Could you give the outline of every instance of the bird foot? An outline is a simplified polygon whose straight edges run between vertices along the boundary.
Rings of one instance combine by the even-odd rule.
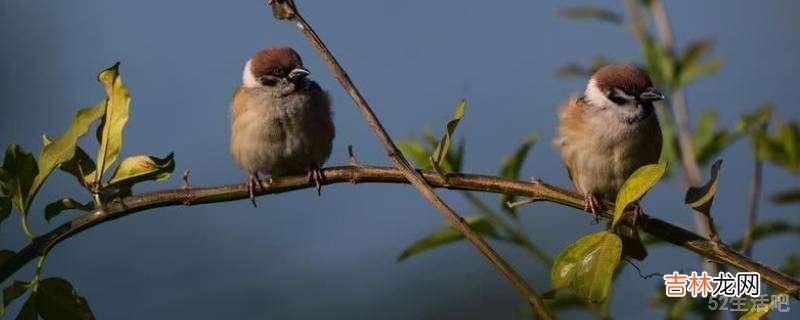
[[[636,226],[643,213],[643,208],[637,203],[633,203],[632,205],[631,203],[632,211],[632,224]]]
[[[322,183],[326,180],[321,170],[318,165],[312,165],[309,167],[308,176],[309,182],[313,182],[315,184],[318,195],[319,196],[321,196]]]
[[[267,190],[262,184],[257,172],[255,173],[251,173],[248,177],[247,185],[251,202],[254,207],[258,207],[255,199],[256,188],[258,188],[262,191]],[[272,178],[270,178],[268,184],[268,185],[272,183]]]
[[[598,212],[602,207],[602,206],[596,196],[592,195],[593,194],[589,194],[585,196],[585,203],[584,210],[592,213],[593,220],[593,224],[599,223],[599,219]]]

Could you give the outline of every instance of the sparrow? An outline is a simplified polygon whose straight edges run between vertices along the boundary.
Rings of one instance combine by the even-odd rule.
[[[235,91],[230,107],[231,127],[230,151],[236,164],[248,174],[247,185],[252,204],[256,207],[255,196],[256,187],[265,189],[259,178],[259,172],[271,175],[267,185],[272,183],[274,177],[308,172],[309,181],[316,184],[318,195],[321,191],[321,182],[325,180],[320,168],[330,155],[335,132],[328,94],[315,82],[307,78],[310,74],[296,51],[289,47],[275,46],[256,52],[245,64],[241,84]]]
[[[658,162],[662,147],[662,133],[652,103],[666,98],[653,85],[648,73],[633,64],[611,64],[598,69],[591,77],[583,95],[578,97],[572,97],[559,108],[557,134],[554,143],[560,150],[568,174],[577,189],[585,198],[585,209],[591,212],[597,222],[597,212],[601,209],[603,201],[614,202],[618,191],[627,178],[641,166]],[[619,224],[615,230],[623,239],[623,255],[642,260],[647,254],[634,225],[642,210],[638,204],[634,204],[633,222]]]

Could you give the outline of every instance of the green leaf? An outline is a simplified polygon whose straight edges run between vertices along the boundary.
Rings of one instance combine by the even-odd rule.
[[[567,7],[559,11],[560,15],[566,18],[580,20],[597,20],[619,25],[623,22],[621,15],[611,10],[593,6],[573,6],[571,7]]]
[[[701,164],[705,164],[720,153],[727,147],[734,142],[741,136],[743,132],[736,130],[732,131],[725,129],[718,129],[716,123],[716,113],[711,109],[703,109],[697,128],[693,131],[693,145],[697,162]]]
[[[0,250],[0,269],[3,266],[15,256],[14,252],[10,250]]]
[[[766,221],[758,223],[753,230],[752,237],[752,241],[756,242],[768,237],[787,234],[791,234],[800,235],[800,225],[795,225],[784,221],[776,220],[771,221]],[[744,239],[739,239],[739,240],[731,244],[731,247],[736,250],[742,249]]]
[[[450,172],[461,172],[465,151],[465,141],[462,137],[458,143],[456,149],[448,153],[446,160],[447,165],[445,168]]]
[[[504,157],[501,162],[500,174],[504,177],[515,180],[518,180],[522,166],[534,144],[538,141],[538,134],[535,133],[528,136],[523,142],[513,153]],[[508,194],[501,194],[501,207],[507,212],[513,215],[517,212],[515,209],[504,204],[515,201],[515,196]]]
[[[675,88],[677,84],[675,76],[675,63],[663,47],[658,43],[652,39],[647,38],[643,42],[643,46],[646,65],[648,72],[655,81],[663,84],[670,88]]]
[[[667,163],[660,163],[642,166],[638,169],[624,182],[617,195],[615,203],[614,215],[612,224],[612,228],[617,224],[627,206],[637,201],[647,193],[661,178],[666,173],[667,167]]]
[[[455,111],[453,118],[446,125],[445,135],[441,139],[439,143],[434,150],[431,156],[430,161],[434,169],[441,174],[445,173],[441,165],[447,158],[447,154],[450,150],[452,138],[459,122],[464,116],[466,105],[466,99],[461,99],[457,105]]]
[[[789,297],[784,294],[779,294],[771,296],[771,300],[769,304],[761,306],[757,304],[752,305],[750,309],[743,315],[738,320],[758,320],[762,319],[774,308],[775,304],[783,299],[784,301],[788,301]],[[784,297],[778,297],[782,295]]]
[[[38,173],[32,184],[29,194],[28,202],[34,197],[46,179],[55,168],[65,162],[73,158],[76,152],[76,148],[77,140],[86,133],[91,125],[105,113],[105,103],[99,103],[96,106],[82,109],[76,113],[68,130],[62,135],[51,142],[46,143],[40,154],[38,166]],[[49,138],[43,136],[44,142],[49,142]]]
[[[755,130],[761,131],[763,127],[769,123],[772,117],[773,111],[773,106],[768,103],[764,103],[755,110],[742,116],[737,123],[735,130],[738,132],[751,133]]]
[[[98,139],[100,144],[97,157],[98,169],[98,174],[102,175],[117,159],[121,150],[123,141],[123,129],[129,117],[129,106],[131,98],[127,87],[125,86],[119,73],[119,62],[100,72],[98,76],[98,81],[102,83],[104,87],[108,97],[105,104],[105,114],[98,129]],[[98,181],[102,178],[95,175],[94,180]]]
[[[82,204],[77,201],[73,199],[68,197],[64,197],[64,198],[49,204],[45,208],[45,217],[48,222],[53,218],[62,212],[68,210],[73,210],[90,211],[95,208],[92,201],[85,203],[87,204]]]
[[[663,119],[661,126],[662,134],[662,138],[663,144],[660,158],[658,163],[675,163],[680,153],[677,140],[677,136],[674,124],[671,120],[667,119]],[[669,167],[668,169],[667,175],[669,172]]]
[[[782,124],[774,134],[770,134],[763,132],[755,132],[752,136],[758,151],[758,155],[762,158],[770,161],[791,171],[796,174],[800,175],[800,129],[795,122]]]
[[[589,77],[593,74],[600,68],[603,66],[613,63],[613,60],[603,56],[595,56],[587,67],[579,63],[568,63],[562,66],[556,70],[556,75],[564,77],[569,76],[575,76],[584,78]]]
[[[67,280],[60,278],[47,278],[40,282],[36,296],[36,309],[39,315],[45,320],[52,319],[77,320],[94,319],[92,312],[89,307],[87,302],[83,297],[79,296],[73,287]]]
[[[712,109],[709,108],[702,110],[698,123],[698,124],[693,133],[693,143],[696,145],[703,145],[708,143],[712,138],[714,134],[716,127],[716,112]]]
[[[4,189],[8,191],[12,202],[25,217],[27,215],[29,202],[28,201],[29,193],[34,180],[38,172],[36,161],[32,154],[26,151],[21,147],[15,144],[11,144],[7,148],[4,161],[2,166],[6,176],[4,183]]]
[[[0,196],[0,226],[4,220],[10,215],[12,207],[11,201],[9,197],[5,196]]]
[[[31,294],[26,301],[20,311],[15,320],[38,320],[38,314],[36,308],[36,294]]]
[[[398,147],[405,156],[413,160],[415,164],[419,165],[423,169],[432,169],[430,161],[431,154],[420,141],[416,140],[401,140],[397,142]]]
[[[786,274],[796,278],[800,275],[800,255],[792,253],[786,259],[783,264],[780,268],[780,271],[786,273]]]
[[[567,286],[571,287],[576,295],[594,303],[603,302],[609,297],[613,280],[613,274],[620,262],[622,251],[622,244],[618,235],[608,231],[601,231],[583,237],[566,248],[556,259],[551,271],[551,280],[553,288],[559,288]]]
[[[800,168],[800,130],[796,123],[790,123],[781,127],[778,133],[778,137],[783,146],[785,157],[785,163],[791,168],[796,171]]]
[[[169,178],[175,167],[174,154],[170,152],[164,159],[143,155],[133,156],[125,159],[119,164],[109,180],[107,185],[132,185],[136,183],[148,180],[159,181]]]
[[[15,281],[10,285],[3,289],[3,295],[2,304],[0,307],[0,316],[4,315],[4,310],[15,300],[24,294],[28,289],[29,282]]]
[[[684,67],[680,71],[677,81],[677,86],[683,86],[698,78],[702,76],[716,73],[723,65],[723,58],[716,57],[705,62],[698,62]]]
[[[700,40],[690,43],[683,52],[678,61],[679,69],[678,74],[677,85],[682,86],[687,84],[691,81],[701,76],[713,73],[720,69],[723,63],[722,58],[713,58],[709,60],[701,60],[714,46],[715,42],[713,38],[705,38]]]
[[[464,239],[463,234],[451,226],[447,226],[415,242],[404,250],[396,260],[401,261],[413,255],[451,243]],[[483,216],[467,216],[463,218],[469,226],[478,234],[490,238],[499,238],[493,225],[487,221]]]
[[[76,144],[74,154],[69,160],[65,161],[59,165],[60,170],[66,172],[75,177],[80,185],[85,186],[89,185],[95,181],[93,181],[95,173],[96,167],[94,162],[91,158],[81,147]],[[51,139],[46,135],[43,135],[42,139],[45,146],[51,143]]]
[[[529,152],[538,139],[538,134],[530,134],[523,142],[513,153],[504,157],[501,163],[501,167],[500,172],[503,177],[516,180],[518,179],[523,164],[526,159]]]
[[[788,190],[781,191],[776,193],[771,196],[771,200],[776,203],[782,204],[786,204],[796,202],[800,202],[800,189],[792,189]]]
[[[698,211],[708,215],[717,189],[717,185],[719,177],[719,172],[723,161],[720,159],[713,164],[711,170],[711,178],[703,187],[692,187],[687,190],[685,200],[685,204]]]
[[[688,46],[684,50],[679,61],[680,61],[681,65],[687,66],[696,63],[700,61],[702,57],[706,55],[714,47],[715,43],[715,39],[712,37],[709,37],[690,42]]]

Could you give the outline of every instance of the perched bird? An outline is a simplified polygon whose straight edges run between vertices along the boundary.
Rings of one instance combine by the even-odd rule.
[[[626,179],[639,167],[658,162],[662,147],[662,135],[652,102],[664,99],[663,95],[654,87],[650,78],[646,72],[632,64],[613,64],[602,67],[592,75],[583,96],[570,98],[559,110],[558,132],[554,143],[560,150],[569,176],[579,192],[585,197],[585,209],[591,211],[597,222],[597,211],[602,207],[602,201],[615,201],[617,193]],[[639,238],[637,230],[629,224],[620,223],[616,231],[623,240],[624,255],[642,260],[647,254]],[[633,224],[641,212],[641,208],[636,204],[634,209]]]
[[[254,195],[257,186],[263,189],[258,173],[270,174],[270,184],[273,177],[307,172],[310,180],[316,184],[318,194],[321,189],[322,174],[320,168],[330,155],[335,132],[328,95],[317,83],[307,78],[310,73],[303,65],[301,58],[296,51],[288,47],[270,47],[254,54],[245,64],[241,85],[236,90],[230,107],[231,119],[231,136],[230,151],[236,164],[247,172],[248,176],[247,184],[252,203],[256,206]]]

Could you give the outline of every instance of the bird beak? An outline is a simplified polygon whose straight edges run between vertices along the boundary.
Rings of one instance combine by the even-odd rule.
[[[642,101],[648,102],[652,102],[661,100],[665,99],[665,96],[655,88],[653,87],[648,87],[644,92],[640,94],[639,99]]]
[[[290,80],[295,81],[301,80],[302,79],[311,74],[310,73],[307,69],[306,69],[302,67],[298,67],[292,70],[291,70],[288,76]]]

